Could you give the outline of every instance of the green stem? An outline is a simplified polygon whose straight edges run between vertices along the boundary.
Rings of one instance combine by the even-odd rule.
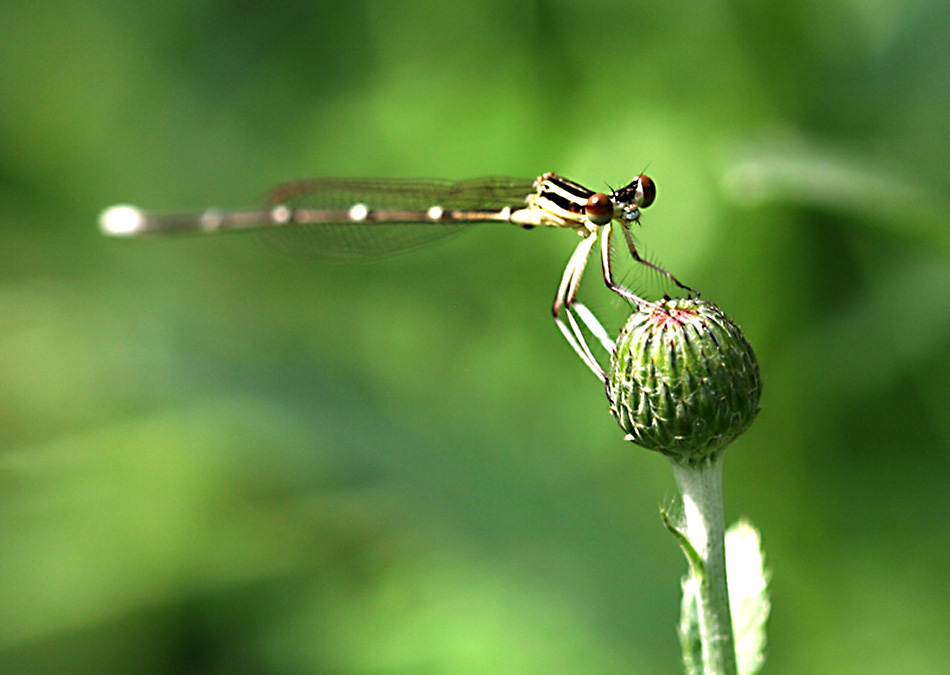
[[[712,459],[694,466],[672,463],[675,478],[682,492],[686,522],[685,534],[702,563],[701,567],[691,564],[691,575],[700,576],[697,580],[699,589],[699,623],[705,675],[737,675],[734,634],[729,603],[725,563],[725,524],[722,485],[722,452]]]

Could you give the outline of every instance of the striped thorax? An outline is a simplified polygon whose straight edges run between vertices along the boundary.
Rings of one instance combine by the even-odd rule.
[[[655,184],[646,176],[637,176],[630,184],[609,194],[595,192],[575,182],[550,172],[542,175],[534,183],[536,192],[526,197],[527,207],[513,212],[509,218],[511,222],[528,227],[539,225],[570,228],[585,237],[596,233],[599,228],[614,219],[619,219],[627,223],[639,221],[640,208],[649,206],[655,198]]]

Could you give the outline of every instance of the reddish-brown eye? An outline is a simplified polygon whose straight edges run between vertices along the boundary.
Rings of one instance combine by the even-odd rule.
[[[611,221],[614,215],[614,205],[610,198],[604,193],[594,193],[588,200],[585,206],[585,210],[588,220],[597,225],[603,225]]]
[[[656,190],[655,183],[647,175],[639,175],[637,178],[639,184],[637,192],[637,203],[641,208],[645,208],[649,206],[654,202],[656,195]]]

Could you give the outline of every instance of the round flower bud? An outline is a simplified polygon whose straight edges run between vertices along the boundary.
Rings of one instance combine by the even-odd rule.
[[[713,303],[696,299],[665,299],[656,306],[641,308],[629,318],[616,343],[607,384],[611,412],[627,435],[625,439],[649,449],[659,451],[678,464],[695,465],[712,459],[749,427],[759,410],[761,383],[758,365],[752,349],[739,328]]]

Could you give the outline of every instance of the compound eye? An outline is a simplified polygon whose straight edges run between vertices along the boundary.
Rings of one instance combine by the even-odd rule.
[[[603,225],[611,221],[614,216],[614,205],[610,197],[603,193],[594,193],[588,200],[585,206],[585,212],[588,219],[591,223],[598,225]]]
[[[638,205],[642,208],[646,208],[654,202],[656,195],[656,190],[655,183],[647,175],[639,175],[637,178],[638,184],[636,200]]]

